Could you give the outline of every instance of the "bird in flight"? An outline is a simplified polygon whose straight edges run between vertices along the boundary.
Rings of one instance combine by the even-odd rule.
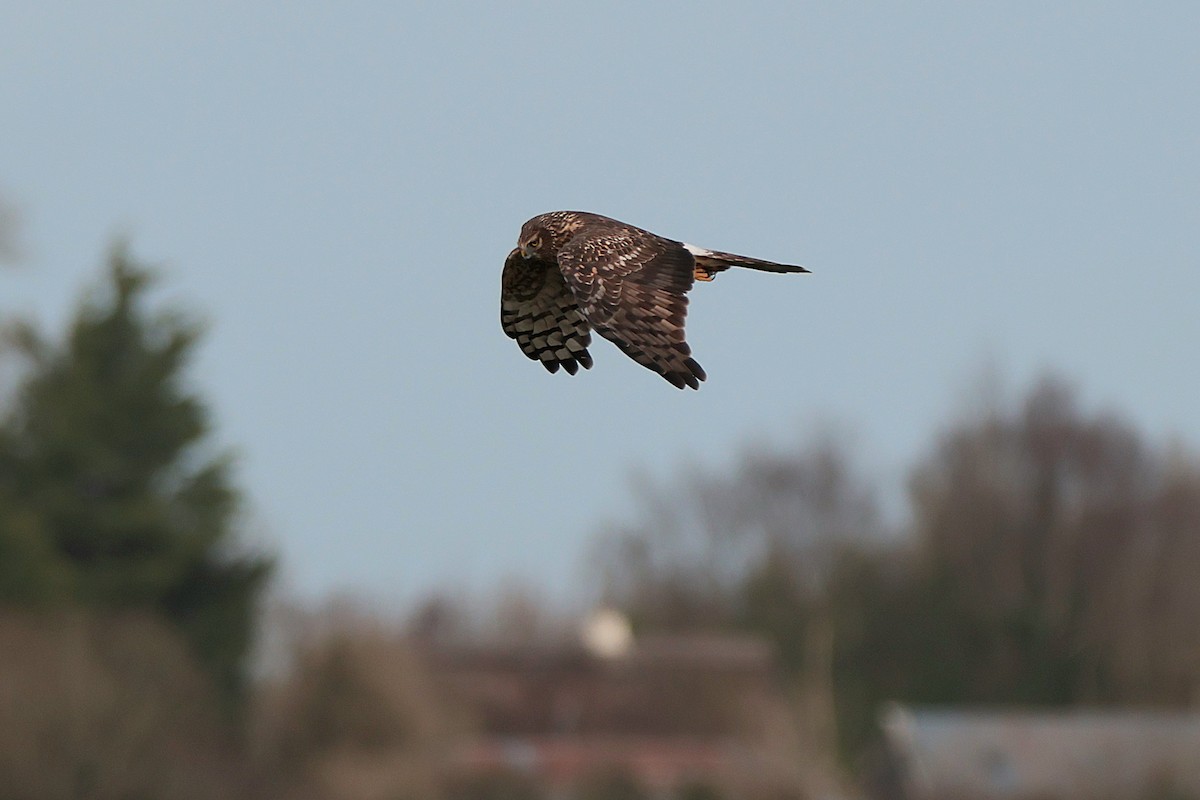
[[[593,330],[616,344],[621,351],[677,387],[697,389],[707,374],[693,358],[685,337],[686,295],[696,280],[712,281],[717,273],[736,266],[777,273],[808,273],[808,269],[692,246],[592,212],[558,211],[535,216],[522,226],[518,246],[508,254],[502,273],[501,326],[529,358],[538,361],[552,374],[562,367],[569,375],[594,364],[588,348]]]

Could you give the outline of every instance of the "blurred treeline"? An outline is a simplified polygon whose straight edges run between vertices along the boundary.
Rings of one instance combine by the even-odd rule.
[[[117,247],[100,286],[83,302],[61,337],[48,339],[28,325],[6,320],[0,362],[0,798],[298,797],[411,798],[535,797],[535,789],[508,775],[489,785],[438,772],[451,743],[472,730],[470,715],[433,691],[411,641],[472,636],[528,645],[569,628],[531,594],[513,593],[482,615],[433,600],[402,625],[343,615],[291,616],[283,656],[256,677],[250,669],[272,558],[249,548],[229,456],[211,445],[208,414],[185,372],[202,327],[185,314],[146,310],[150,274]],[[881,515],[879,496],[843,443],[833,438],[795,449],[753,448],[726,470],[696,469],[664,482],[643,481],[639,515],[600,533],[596,594],[630,615],[637,632],[752,632],[774,644],[807,752],[801,761],[832,772],[859,767],[870,748],[882,703],[1193,706],[1200,685],[1200,462],[1182,444],[1155,442],[1118,416],[1084,410],[1070,385],[1048,377],[1014,403],[992,398],[948,423],[911,470],[902,511]]]
[[[986,399],[946,426],[908,475],[904,519],[884,524],[875,491],[856,471],[845,447],[828,440],[797,451],[750,450],[729,472],[696,471],[673,482],[644,488],[641,520],[611,529],[603,540],[609,601],[629,612],[639,630],[727,629],[758,632],[774,642],[816,742],[833,743],[852,765],[874,737],[880,706],[889,700],[947,705],[1195,707],[1200,692],[1200,461],[1180,443],[1156,444],[1117,415],[1083,411],[1072,387],[1048,376],[1015,403]]]

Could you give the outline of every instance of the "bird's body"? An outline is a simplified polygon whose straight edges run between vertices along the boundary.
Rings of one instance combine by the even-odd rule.
[[[593,365],[588,349],[591,329],[610,340],[635,361],[656,372],[678,388],[698,388],[707,375],[693,358],[684,333],[688,293],[696,280],[711,281],[717,273],[735,266],[780,273],[808,273],[808,269],[702,248],[669,239],[607,217],[586,212],[558,211],[533,217],[523,225],[518,247],[507,256],[502,277],[501,324],[508,337],[515,339],[523,352],[554,374],[561,367],[570,374]]]

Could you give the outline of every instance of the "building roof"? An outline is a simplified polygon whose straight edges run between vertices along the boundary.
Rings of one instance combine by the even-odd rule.
[[[884,711],[882,725],[888,747],[899,763],[906,795],[912,800],[991,798],[1070,798],[1166,796],[1166,791],[1200,797],[1200,714],[1129,710],[994,711],[990,710],[911,708],[895,705]]]
[[[599,657],[581,646],[511,647],[480,646],[430,649],[426,655],[436,681],[450,697],[459,699],[487,734],[502,736],[622,735],[677,735],[691,737],[744,736],[747,712],[756,703],[780,701],[772,648],[757,638],[736,636],[642,637],[622,657]]]
[[[789,750],[785,764],[767,738],[772,725],[791,724],[772,648],[760,638],[741,636],[640,636],[618,654],[606,655],[574,643],[540,646],[434,646],[424,652],[436,689],[470,721],[474,734],[455,745],[454,769],[471,773],[505,768],[524,773],[551,787],[571,786],[610,766],[631,775],[648,788],[665,791],[688,780],[777,784],[792,779],[794,755]]]

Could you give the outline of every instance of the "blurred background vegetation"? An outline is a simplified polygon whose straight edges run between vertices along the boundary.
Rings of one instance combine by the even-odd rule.
[[[146,308],[151,273],[118,245],[99,281],[61,333],[6,319],[0,367],[0,798],[368,797],[373,798],[518,798],[543,796],[544,788],[518,772],[450,769],[456,747],[486,726],[454,693],[441,692],[422,646],[485,646],[534,653],[572,636],[578,623],[522,587],[474,606],[451,595],[431,598],[404,620],[383,620],[344,604],[307,611],[264,601],[275,555],[256,551],[243,535],[242,499],[230,455],[213,448],[206,404],[186,372],[203,327],[184,310]],[[987,401],[946,423],[909,471],[904,514],[881,514],[879,494],[846,443],[832,436],[795,448],[749,447],[728,469],[696,468],[668,480],[643,481],[635,518],[599,527],[594,554],[599,584],[579,590],[628,616],[635,637],[737,634],[768,643],[786,722],[766,736],[802,773],[769,795],[800,797],[854,789],[877,758],[879,710],[890,701],[953,705],[1194,707],[1200,686],[1200,460],[1185,443],[1153,441],[1116,414],[1085,411],[1068,380],[1049,375],[1011,403],[985,391]],[[628,774],[597,774],[577,787],[579,798],[647,797]],[[726,797],[729,788],[696,781],[677,790],[680,798]],[[697,682],[689,703],[721,689]],[[0,255],[18,252],[10,236]]]

